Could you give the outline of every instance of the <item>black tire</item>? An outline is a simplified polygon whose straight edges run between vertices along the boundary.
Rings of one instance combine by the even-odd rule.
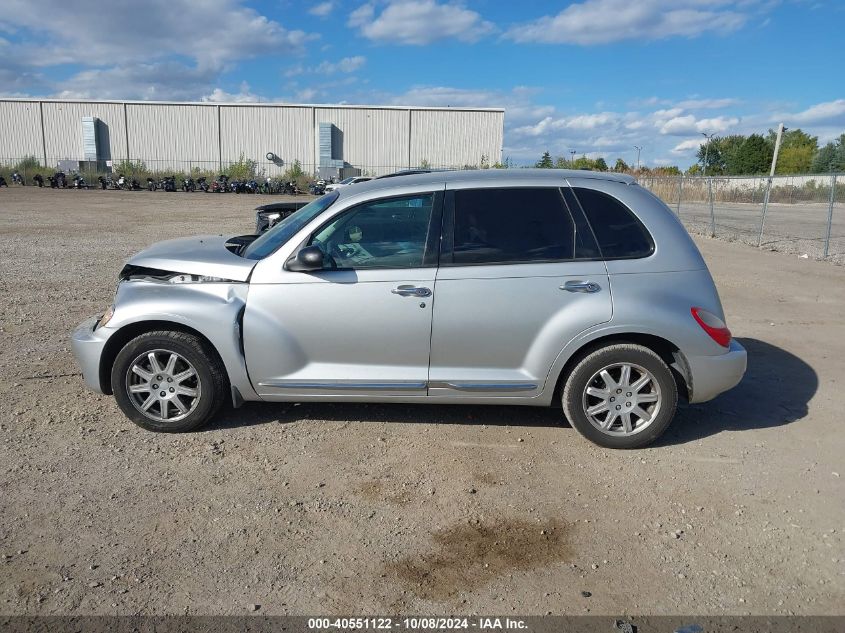
[[[217,412],[225,401],[229,389],[226,371],[216,351],[206,341],[192,334],[175,331],[164,330],[145,333],[129,341],[118,354],[113,365],[111,375],[111,385],[117,403],[126,416],[136,424],[150,431],[163,432],[182,432],[196,429],[207,423]],[[142,413],[129,391],[132,367],[140,357],[154,351],[157,355],[171,353],[181,357],[180,362],[190,364],[195,371],[196,380],[188,386],[194,387],[198,394],[191,402],[188,414],[176,420],[159,419],[152,416],[156,408],[174,412],[177,419],[180,415],[174,404],[153,403],[149,414]]]
[[[563,411],[570,423],[587,439],[605,448],[624,449],[638,448],[650,444],[662,435],[674,417],[677,406],[678,392],[676,381],[669,367],[654,351],[640,345],[622,343],[605,346],[590,353],[576,363],[566,380],[562,396]],[[657,392],[659,405],[644,405],[656,410],[652,419],[637,430],[622,434],[621,420],[612,424],[616,432],[603,431],[592,424],[584,407],[589,397],[585,394],[589,384],[600,371],[617,364],[629,364],[644,369],[652,375],[658,388],[648,387],[652,391]],[[626,406],[624,389],[620,399],[621,404],[613,407]],[[638,418],[640,424],[646,418]],[[598,384],[603,387],[600,380]]]

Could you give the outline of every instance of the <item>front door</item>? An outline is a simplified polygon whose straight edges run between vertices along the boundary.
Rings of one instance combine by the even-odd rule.
[[[428,373],[432,307],[442,194],[426,193],[370,201],[351,208],[331,218],[313,233],[306,243],[320,247],[329,266],[318,272],[280,271],[277,283],[251,283],[243,324],[245,353],[249,374],[256,391],[267,400],[361,398],[369,400],[394,397],[425,396]]]

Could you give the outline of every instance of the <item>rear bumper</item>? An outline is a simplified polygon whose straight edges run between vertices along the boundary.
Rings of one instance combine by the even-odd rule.
[[[98,393],[104,393],[100,381],[100,360],[109,335],[105,332],[106,328],[95,329],[100,317],[91,317],[80,324],[74,331],[71,338],[71,347],[76,360],[82,371],[85,384],[91,390]]]
[[[687,356],[687,361],[691,375],[690,403],[705,402],[734,387],[740,382],[746,370],[747,364],[747,352],[736,340],[731,340],[729,350],[723,354],[715,356]]]

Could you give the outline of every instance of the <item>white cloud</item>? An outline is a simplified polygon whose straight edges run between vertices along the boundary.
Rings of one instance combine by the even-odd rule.
[[[215,88],[211,93],[202,97],[200,101],[211,102],[246,103],[260,102],[260,97],[250,91],[249,83],[242,82],[238,93],[233,93],[227,92],[219,88]]]
[[[676,103],[677,107],[694,110],[697,109],[720,109],[737,105],[741,103],[740,100],[732,98],[715,98],[711,99],[688,99],[680,101]]]
[[[720,134],[734,127],[740,122],[740,118],[734,117],[720,116],[712,118],[698,119],[692,114],[674,117],[660,124],[660,134],[680,136],[692,134],[698,132],[715,133]]]
[[[330,1],[326,1],[313,6],[308,12],[312,15],[320,17],[327,17],[332,11],[334,7],[334,2]]]
[[[377,15],[373,4],[369,3],[362,5],[350,14],[348,24],[359,29],[360,33],[366,38],[376,42],[409,45],[425,45],[435,41],[446,39],[455,39],[466,42],[474,42],[495,31],[495,26],[490,22],[486,21],[476,12],[455,4],[440,4],[434,0],[393,0]]]
[[[149,100],[194,100],[206,93],[216,80],[217,73],[207,68],[192,67],[174,62],[157,62],[149,64],[128,64],[104,68],[83,70],[54,86],[54,95],[59,98],[78,99],[126,99]]]
[[[524,136],[537,137],[553,132],[572,131],[588,131],[607,128],[615,125],[619,118],[618,114],[610,112],[588,114],[581,114],[569,117],[555,118],[551,116],[547,116],[535,124],[515,128],[514,133]]]
[[[703,141],[699,139],[689,139],[679,143],[670,151],[676,155],[689,155],[697,151]]]
[[[337,72],[348,73],[355,72],[364,66],[367,59],[363,56],[346,57],[334,63],[326,61],[319,64],[313,71],[323,74],[332,74]]]
[[[371,22],[374,16],[375,9],[372,3],[367,3],[350,12],[347,23],[349,27],[361,27]]]
[[[826,124],[841,125],[845,126],[845,99],[838,99],[831,101],[817,104],[797,113],[791,114],[780,114],[774,118],[781,119],[786,123],[799,124]]]
[[[19,53],[37,64],[48,66],[59,64],[103,65],[103,60],[120,60],[124,63],[149,63],[175,56],[186,57],[194,61],[198,66],[219,69],[234,60],[269,54],[288,54],[301,49],[306,42],[314,37],[300,30],[290,30],[252,9],[242,6],[235,0],[148,0],[140,14],[137,6],[130,3],[114,3],[106,10],[98,0],[77,0],[71,10],[63,0],[44,0],[36,3],[29,0],[6,0],[4,4],[4,19],[8,28],[25,29],[32,33],[29,44],[20,47]]]
[[[625,40],[653,40],[676,36],[693,37],[709,32],[724,34],[737,30],[745,24],[749,15],[732,9],[732,3],[722,0],[676,0],[669,6],[661,0],[585,0],[570,5],[555,15],[545,16],[527,23],[514,26],[505,33],[505,37],[520,43],[535,43],[593,45]]]

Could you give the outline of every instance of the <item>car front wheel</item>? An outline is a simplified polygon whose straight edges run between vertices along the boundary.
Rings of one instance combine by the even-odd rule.
[[[603,447],[625,449],[643,447],[655,441],[667,428],[675,415],[678,393],[675,379],[666,363],[653,351],[643,346],[631,344],[613,344],[590,353],[578,362],[567,379],[562,396],[563,410],[570,423],[586,438]]]
[[[196,429],[208,422],[223,404],[227,387],[225,370],[216,352],[203,339],[188,333],[172,331],[155,331],[140,335],[126,344],[116,357],[111,374],[112,389],[118,404],[126,416],[136,424],[148,430],[162,432],[178,432]]]

